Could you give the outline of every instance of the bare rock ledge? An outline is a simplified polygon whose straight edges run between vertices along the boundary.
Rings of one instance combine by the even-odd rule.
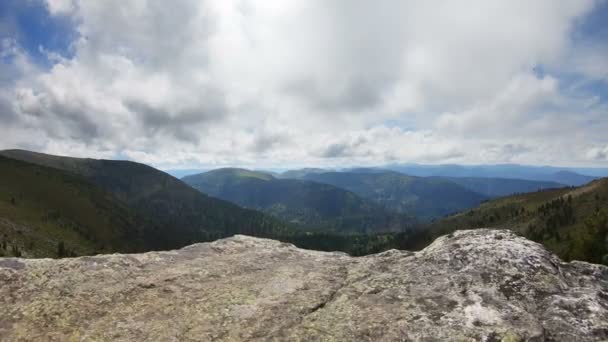
[[[9,258],[0,259],[0,341],[242,341],[597,341],[608,340],[608,267],[581,262],[565,263],[539,245],[505,230],[479,229],[459,232],[440,238],[420,252],[392,251],[356,259],[343,254],[304,250],[277,241],[241,236],[191,246],[174,251],[126,255],[104,255],[57,260],[47,259],[32,260]]]

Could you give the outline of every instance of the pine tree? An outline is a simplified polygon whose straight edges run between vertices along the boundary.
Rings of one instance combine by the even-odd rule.
[[[63,258],[63,257],[67,256],[67,255],[64,243],[63,241],[60,241],[57,246],[57,255],[59,258]]]

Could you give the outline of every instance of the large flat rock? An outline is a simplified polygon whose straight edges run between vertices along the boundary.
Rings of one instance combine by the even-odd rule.
[[[304,250],[277,241],[241,236],[191,246],[175,251],[125,255],[108,255],[55,260],[0,259],[0,341],[87,341],[91,340],[136,341],[238,341],[242,340],[315,341],[593,341],[608,340],[608,267],[580,262],[564,263],[541,246],[507,231],[479,229],[459,232],[440,238],[421,252],[390,251],[367,257],[353,258],[341,253],[329,253]]]

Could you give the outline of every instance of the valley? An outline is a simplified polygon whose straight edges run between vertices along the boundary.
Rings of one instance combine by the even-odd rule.
[[[387,210],[375,201],[361,197],[345,189],[328,184],[299,179],[276,178],[270,174],[242,169],[218,169],[204,173],[185,177],[182,180],[203,193],[235,203],[244,207],[258,210],[289,223],[327,232],[368,234],[369,233],[398,232],[414,226],[416,222],[414,217],[401,213]]]

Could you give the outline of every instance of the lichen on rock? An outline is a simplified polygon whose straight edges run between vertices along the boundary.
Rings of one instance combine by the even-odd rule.
[[[0,341],[56,340],[173,341],[239,341],[243,340],[330,341],[599,341],[608,339],[608,267],[580,262],[564,263],[541,246],[505,230],[478,229],[458,232],[440,238],[420,252],[390,251],[375,255],[355,258],[343,254],[304,250],[278,241],[239,236],[208,243],[197,244],[175,251],[122,255],[118,254],[55,260],[0,259]]]

